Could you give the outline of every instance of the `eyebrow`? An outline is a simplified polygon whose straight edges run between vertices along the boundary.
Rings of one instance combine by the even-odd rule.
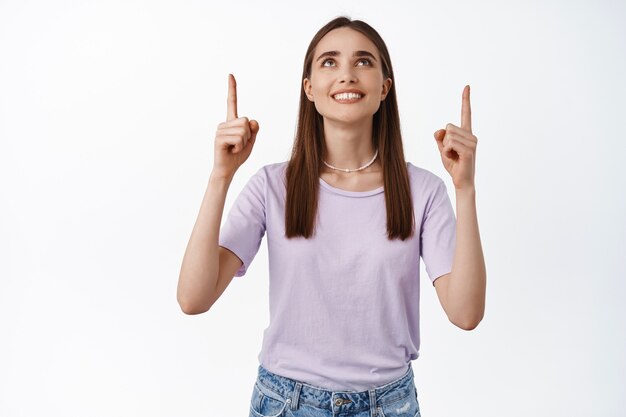
[[[363,50],[358,50],[353,53],[354,58],[355,57],[360,56],[365,56],[370,57],[375,61],[377,61],[375,57],[371,52]],[[316,60],[316,62],[325,57],[330,56],[335,56],[340,55],[340,51],[329,51],[322,53]]]

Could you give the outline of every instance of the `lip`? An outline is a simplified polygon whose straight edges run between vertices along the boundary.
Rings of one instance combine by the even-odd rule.
[[[331,97],[332,97],[337,94],[342,93],[357,93],[362,96],[366,95],[360,90],[356,89],[341,89],[343,90],[338,90],[332,93],[331,92]]]
[[[331,98],[336,102],[342,104],[349,104],[358,102],[363,99],[365,95],[362,91],[355,89],[346,89],[342,90],[339,90],[331,94]],[[361,95],[361,98],[358,98],[346,100],[338,100],[334,98],[334,94],[335,95],[340,93],[357,93]]]

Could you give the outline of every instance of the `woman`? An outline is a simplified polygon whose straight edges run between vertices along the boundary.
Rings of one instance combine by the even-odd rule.
[[[357,416],[419,416],[419,407],[411,363],[419,354],[419,260],[421,256],[446,314],[460,328],[472,330],[484,316],[485,273],[475,209],[474,161],[477,138],[471,132],[468,85],[464,90],[461,128],[450,124],[434,133],[445,168],[451,174],[457,195],[458,224],[443,181],[434,174],[404,160],[392,66],[385,43],[374,29],[362,21],[339,17],[321,28],[309,45],[304,62],[298,126],[290,160],[264,166],[251,177],[237,198],[221,231],[220,226],[227,189],[237,169],[250,155],[259,130],[259,123],[237,115],[235,78],[229,75],[228,120],[218,126],[215,142],[215,160],[209,184],[183,260],[178,289],[178,301],[186,314],[207,312],[234,277],[244,275],[257,252],[263,237],[267,232],[270,276],[270,324],[264,333],[259,369],[250,404],[250,416],[333,416],[340,412]]]

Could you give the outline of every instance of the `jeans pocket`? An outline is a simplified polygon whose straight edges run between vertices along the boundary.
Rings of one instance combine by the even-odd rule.
[[[420,417],[420,411],[417,399],[417,393],[416,390],[410,394],[399,400],[393,402],[382,404],[377,407],[377,417]]]
[[[292,399],[284,399],[278,394],[270,390],[266,387],[262,385],[257,381],[254,386],[250,406],[250,417],[278,417],[283,416],[287,407],[290,403]]]

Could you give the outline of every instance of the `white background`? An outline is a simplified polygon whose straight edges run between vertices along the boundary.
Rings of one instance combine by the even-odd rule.
[[[626,4],[618,1],[433,2],[329,1],[299,2],[101,1],[20,1],[0,1],[0,416],[247,416],[263,331],[269,322],[266,239],[245,277],[235,279],[209,312],[194,317],[183,314],[176,301],[176,287],[182,258],[211,172],[215,128],[226,116],[227,73],[233,73],[238,80],[239,115],[257,119],[261,129],[252,155],[237,173],[227,196],[226,211],[249,177],[265,164],[288,160],[295,129],[303,56],[312,36],[328,21],[341,14],[370,23],[384,38],[392,57],[407,160],[444,178],[454,206],[454,188],[440,158],[432,133],[447,123],[460,124],[462,87],[470,83],[473,131],[478,138],[476,180],[479,226],[488,273],[486,317],[474,331],[462,331],[448,321],[422,266],[422,344],[419,358],[413,362],[422,416],[623,416],[626,411],[625,265],[624,122],[626,89]]]

